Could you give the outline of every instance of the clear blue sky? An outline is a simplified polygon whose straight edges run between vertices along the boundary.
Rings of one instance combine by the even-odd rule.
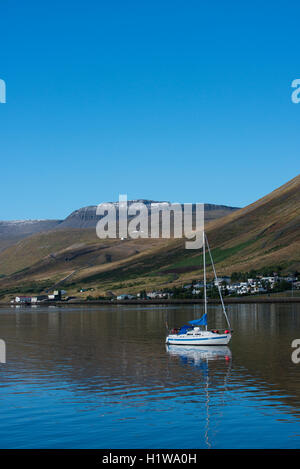
[[[139,1],[63,0],[39,1],[8,0],[1,3],[1,28],[0,77],[7,83],[7,104],[0,104],[1,200],[0,219],[63,218],[73,210],[83,206],[117,199],[119,194],[127,193],[129,198],[145,198],[185,202],[204,202],[243,206],[262,196],[299,174],[300,138],[300,106],[291,102],[291,81],[300,77],[299,31],[300,2],[222,1]]]

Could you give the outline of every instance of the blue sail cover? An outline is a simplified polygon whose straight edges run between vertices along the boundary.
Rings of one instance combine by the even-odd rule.
[[[178,333],[178,335],[182,335],[187,333],[187,332],[193,328],[193,326],[189,325],[185,325],[181,327]]]
[[[189,321],[189,325],[190,324],[194,326],[207,325],[207,314],[205,313],[200,319],[196,319],[196,320]]]

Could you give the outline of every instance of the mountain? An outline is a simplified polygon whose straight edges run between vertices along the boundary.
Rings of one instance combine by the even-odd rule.
[[[59,228],[61,229],[70,228],[78,228],[82,229],[89,228],[95,228],[98,221],[102,217],[96,214],[97,205],[92,205],[78,209],[71,213],[61,224]],[[134,200],[128,201],[128,207],[132,204],[137,202],[142,203],[148,208],[150,207],[151,203],[156,202],[151,200],[140,199],[138,200]],[[119,202],[109,202],[114,205],[116,209],[117,218],[118,218],[119,208]]]
[[[300,175],[261,199],[246,207],[217,220],[212,221],[205,226],[213,256],[219,274],[230,274],[235,271],[248,272],[252,269],[259,271],[268,270],[287,272],[300,271]],[[137,290],[144,286],[149,288],[166,286],[187,283],[202,276],[202,254],[197,251],[185,249],[184,240],[170,240],[163,245],[154,245],[150,252],[141,253],[122,262],[116,262],[106,266],[95,266],[74,275],[73,282],[102,287],[102,291],[106,289],[113,290],[122,281],[124,290],[128,284],[132,291]],[[211,268],[207,272],[212,275]]]
[[[74,211],[63,220],[56,219],[52,220],[26,220],[4,221],[0,221],[0,250],[2,250],[2,240],[4,240],[11,244],[16,241],[32,235],[38,233],[44,232],[55,229],[70,229],[68,228],[80,229],[95,228],[98,221],[101,217],[96,214],[97,205],[90,205]],[[207,220],[213,220],[224,216],[237,210],[239,208],[222,205],[205,204],[205,216]],[[143,203],[149,210],[152,203],[162,203],[154,200],[139,199],[128,201],[128,206],[134,203]],[[118,216],[119,206],[119,202],[111,202],[116,208],[117,217]]]
[[[100,220],[101,216],[97,215],[96,212],[97,206],[88,206],[79,209],[71,213],[66,219],[61,222],[57,228],[61,229],[70,228],[82,229],[89,228],[95,228],[98,221]],[[236,207],[231,207],[223,205],[205,204],[205,215],[206,221],[214,220],[225,216],[239,209]],[[143,203],[147,208],[150,212],[150,207],[152,203],[163,203],[157,201],[151,200],[140,199],[136,200],[132,200],[128,201],[128,207],[134,203]],[[114,201],[113,205],[115,206],[117,219],[119,215],[119,203]]]
[[[269,270],[288,272],[300,271],[300,174],[298,176],[264,197],[246,207],[236,211],[223,218],[213,221],[206,226],[206,230],[214,259],[219,274],[228,275],[235,271],[243,272]],[[177,274],[181,282],[190,280],[202,274],[202,255],[195,251],[185,249],[183,243],[179,242],[171,248],[171,244],[166,258],[161,254],[161,267],[158,268],[157,260],[154,256],[148,267],[162,274]]]
[[[51,230],[57,227],[61,222],[61,220],[16,220],[14,221],[0,221],[0,251],[4,249],[8,246],[13,244],[19,240],[37,233],[46,231]]]
[[[93,205],[78,209],[73,212],[63,220],[27,220],[5,221],[0,221],[0,252],[11,246],[15,245],[19,241],[39,233],[45,233],[54,230],[82,230],[93,229],[95,234],[96,223],[100,220],[101,216],[96,214],[97,205]],[[224,216],[237,210],[239,208],[210,204],[205,204],[205,215],[206,221],[214,220]],[[128,206],[134,203],[139,202],[144,203],[149,211],[151,203],[160,203],[152,200],[139,199],[137,200],[128,201]],[[117,218],[119,213],[119,202],[114,202]],[[1,272],[1,263],[0,265],[0,275],[4,273],[3,268]],[[13,273],[13,266],[8,270]],[[67,235],[65,239],[67,243]],[[4,272],[7,273],[7,268]]]
[[[76,211],[49,231],[34,234],[20,241],[0,252],[0,273],[4,276],[0,283],[2,295],[19,291],[37,292],[55,285],[63,285],[69,293],[78,295],[77,291],[79,287],[92,288],[95,296],[104,295],[108,291],[119,292],[166,287],[188,283],[193,279],[201,278],[202,272],[202,252],[185,249],[185,239],[128,239],[124,240],[116,239],[99,240],[95,235],[95,206]],[[271,269],[291,272],[300,269],[300,175],[291,181],[247,207],[237,210],[226,207],[206,206],[206,230],[219,275],[240,271]],[[227,215],[217,219],[213,219],[216,214],[224,214],[224,210]],[[210,267],[207,274],[211,275]]]
[[[0,251],[0,290],[35,282],[52,285],[64,279],[70,279],[82,274],[87,275],[99,269],[106,269],[118,263],[126,262],[133,258],[138,258],[154,251],[163,245],[166,250],[170,240],[151,239],[101,240],[97,238],[95,228],[99,218],[96,214],[96,206],[88,206],[75,211],[64,220],[55,220],[4,222],[0,226],[0,248],[3,241]],[[234,212],[237,208],[220,205],[205,204],[205,219],[210,221]],[[155,201],[142,199],[135,201],[128,201],[128,205],[134,202],[143,202],[148,206]],[[114,204],[118,214],[118,203]]]
[[[235,270],[246,270],[252,268],[275,267],[279,266],[287,271],[300,269],[300,174],[290,181],[254,203],[230,215],[224,219],[215,221],[210,225],[209,234],[212,245],[222,250],[231,250],[230,261],[234,263]],[[223,263],[219,262],[221,266],[229,270],[228,260]]]

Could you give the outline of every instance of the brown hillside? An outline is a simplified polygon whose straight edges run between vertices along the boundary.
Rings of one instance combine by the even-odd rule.
[[[118,291],[121,287],[139,291],[143,287],[157,287],[183,283],[199,277],[201,273],[201,252],[185,249],[183,240],[128,240],[124,242],[117,240],[96,240],[94,230],[62,230],[33,236],[22,241],[0,253],[0,268],[7,276],[1,280],[2,289],[32,281],[45,281],[51,284],[65,278],[65,284],[72,288],[77,285],[96,286],[98,294],[108,289]],[[300,268],[300,175],[286,184],[254,203],[223,218],[209,223],[206,228],[217,269],[219,274],[229,274],[234,271],[248,271],[252,269],[275,268],[281,267],[286,273]],[[24,261],[20,265],[20,255]]]

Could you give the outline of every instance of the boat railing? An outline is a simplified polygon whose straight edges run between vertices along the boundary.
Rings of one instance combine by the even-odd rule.
[[[231,334],[233,333],[233,329],[220,329],[222,330],[216,329],[211,329],[210,332],[218,334]],[[167,329],[168,333],[169,336],[169,334],[174,335],[178,335],[180,332],[181,328],[179,327],[172,327],[174,328],[169,328]],[[189,329],[192,331],[193,329],[194,328]]]

